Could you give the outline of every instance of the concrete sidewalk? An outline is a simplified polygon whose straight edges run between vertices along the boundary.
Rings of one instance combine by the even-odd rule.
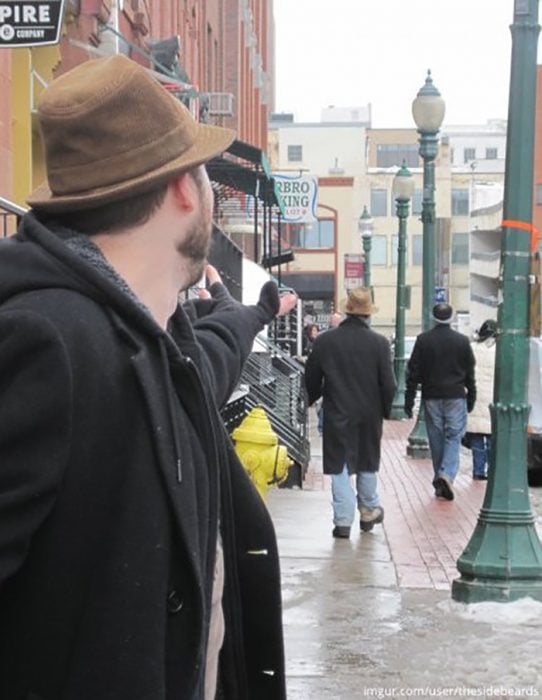
[[[484,697],[505,698],[542,696],[542,604],[528,601],[505,605],[491,603],[466,606],[451,602],[450,583],[459,575],[454,564],[471,536],[484,495],[485,482],[473,482],[470,476],[470,453],[464,454],[461,471],[455,484],[456,498],[452,503],[435,499],[431,485],[432,468],[429,460],[411,460],[405,456],[406,439],[413,425],[411,421],[385,423],[380,488],[385,514],[384,525],[361,535],[355,522],[350,541],[331,538],[332,527],[329,478],[322,475],[320,439],[311,420],[312,461],[302,490],[272,490],[267,501],[276,527],[281,555],[289,700],[355,700],[367,697]],[[532,489],[541,534],[542,528],[540,489]]]

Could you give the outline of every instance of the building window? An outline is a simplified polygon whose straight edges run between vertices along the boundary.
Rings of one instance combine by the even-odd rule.
[[[387,216],[387,204],[388,194],[386,189],[371,189],[371,193],[370,212],[373,217]]]
[[[303,149],[302,145],[288,145],[287,150],[287,156],[289,162],[301,162],[303,159]]]
[[[537,184],[536,187],[536,204],[538,205],[542,205],[542,184]]]
[[[469,212],[469,193],[468,189],[452,189],[452,216],[468,216]]]
[[[468,265],[469,261],[469,233],[455,233],[452,238],[452,264],[464,265]]]
[[[370,255],[370,262],[371,266],[387,266],[387,236],[381,235],[372,236],[372,243]]]
[[[465,148],[464,151],[464,163],[475,160],[476,156],[476,152],[475,148]]]
[[[377,144],[377,167],[384,167],[401,166],[404,160],[407,166],[412,167],[418,167],[419,163],[418,144]]]
[[[412,266],[422,266],[423,262],[423,235],[413,235],[412,238]]]
[[[422,212],[423,190],[415,190],[412,199],[412,215],[420,215]]]
[[[399,238],[398,235],[392,235],[392,253],[391,257],[392,261],[392,266],[397,266],[398,262],[398,242]],[[408,240],[406,240],[406,255],[408,255]]]
[[[486,159],[493,160],[497,159],[498,157],[498,149],[496,148],[488,148],[490,147],[486,148]]]
[[[335,220],[318,220],[310,224],[289,224],[289,240],[291,246],[297,248],[310,249],[333,248],[335,243]]]

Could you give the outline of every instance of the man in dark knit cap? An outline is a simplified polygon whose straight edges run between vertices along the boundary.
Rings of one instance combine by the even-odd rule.
[[[453,309],[448,303],[438,303],[432,309],[435,326],[417,337],[407,368],[405,403],[405,414],[411,418],[417,387],[421,385],[422,398],[434,472],[433,484],[436,497],[450,501],[454,499],[453,483],[458,471],[461,438],[465,432],[467,415],[474,406],[476,397],[475,376],[475,360],[468,338],[450,327],[453,316]]]

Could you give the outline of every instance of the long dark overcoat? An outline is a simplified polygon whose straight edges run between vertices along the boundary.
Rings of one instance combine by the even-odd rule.
[[[379,467],[383,419],[389,416],[396,386],[392,367],[389,342],[381,335],[371,330],[366,321],[357,316],[348,316],[338,327],[325,332],[317,337],[305,367],[305,381],[310,403],[314,403],[318,398],[323,397],[324,422],[323,445],[323,466],[325,474],[339,474],[347,463],[350,473],[378,471]]]
[[[196,334],[181,309],[174,318],[169,335],[110,281],[103,278],[28,214],[17,236],[0,244],[0,605],[0,699],[5,700],[203,700],[204,664],[219,516],[226,571],[224,606],[226,637],[220,660],[220,697],[234,700],[285,698],[278,557],[273,527],[265,506],[240,465],[223,429],[217,409],[232,390],[256,334],[270,316],[259,307],[244,307],[234,313],[214,313],[196,322]],[[206,506],[203,518],[195,503]]]

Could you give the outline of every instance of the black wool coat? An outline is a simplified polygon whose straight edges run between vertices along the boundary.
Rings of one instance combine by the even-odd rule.
[[[339,474],[347,463],[350,473],[367,472],[376,472],[379,468],[383,418],[389,417],[396,385],[392,367],[389,342],[381,335],[371,330],[366,321],[357,316],[348,316],[339,326],[317,336],[305,366],[305,382],[310,404],[314,403],[318,398],[323,397],[324,422],[323,443],[323,466],[325,474]]]
[[[418,335],[406,369],[405,411],[410,412],[414,404],[417,387],[421,384],[422,399],[443,399],[466,398],[469,411],[473,408],[476,400],[475,359],[469,339],[463,334],[452,329],[449,324],[437,324],[434,328]]]
[[[0,243],[0,698],[4,700],[203,700],[203,682],[213,570],[219,525],[225,560],[224,610],[227,633],[220,657],[219,696],[228,700],[285,699],[279,570],[275,535],[267,510],[236,457],[217,411],[233,389],[255,335],[273,315],[279,300],[213,313],[191,324],[179,308],[166,335],[143,309],[74,253],[30,214],[25,217],[18,236]]]

